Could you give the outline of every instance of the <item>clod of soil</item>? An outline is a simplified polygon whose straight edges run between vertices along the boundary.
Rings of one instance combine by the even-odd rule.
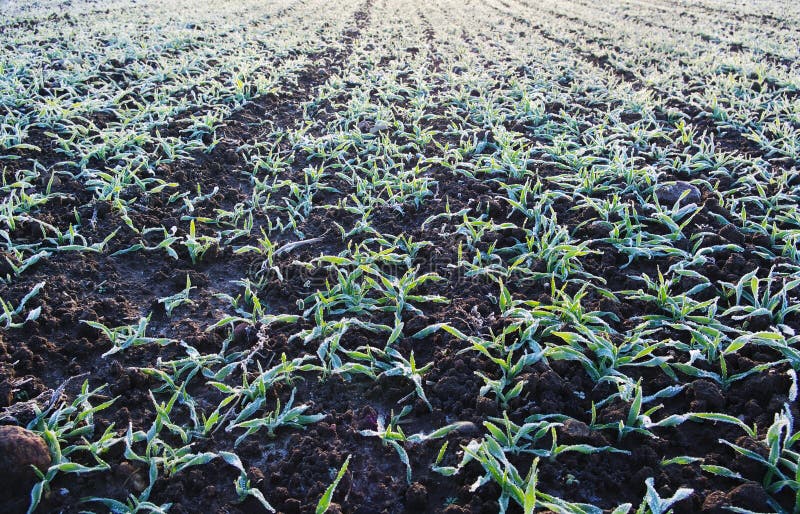
[[[30,487],[37,479],[33,466],[44,473],[51,464],[51,459],[48,446],[42,438],[33,432],[18,426],[0,426],[0,481],[7,490],[17,490],[27,495],[26,487]]]
[[[660,203],[670,205],[676,203],[686,192],[686,196],[681,201],[682,205],[687,205],[691,203],[697,203],[701,201],[701,191],[695,186],[687,182],[677,181],[677,182],[658,186],[655,192]]]
[[[768,512],[770,509],[768,502],[769,498],[765,490],[759,483],[753,482],[748,482],[735,488],[728,493],[728,498],[732,504],[756,511]]]
[[[415,482],[410,486],[405,495],[406,507],[412,511],[421,511],[427,506],[428,500],[428,495],[427,488],[423,485],[417,482]]]
[[[743,244],[745,241],[745,237],[733,224],[729,224],[722,227],[719,231],[719,235],[731,242],[737,244]]]
[[[11,385],[7,383],[2,383],[0,386],[0,407],[5,407],[11,405],[13,402],[13,391]]]
[[[767,493],[761,485],[755,482],[747,482],[736,487],[727,493],[720,491],[716,491],[709,494],[704,501],[702,508],[704,512],[716,514],[716,513],[731,512],[727,507],[734,505],[738,507],[749,509],[755,512],[769,512],[771,509],[768,502],[769,499]]]
[[[691,408],[696,411],[715,411],[721,409],[725,406],[725,399],[719,386],[707,380],[697,380],[691,384],[690,388],[694,396],[694,400],[691,405]]]

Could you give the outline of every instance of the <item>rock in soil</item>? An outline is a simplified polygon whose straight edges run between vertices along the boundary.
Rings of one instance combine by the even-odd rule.
[[[558,431],[563,440],[568,443],[578,442],[582,442],[590,438],[591,434],[591,431],[588,425],[578,420],[572,419],[567,419],[563,424]]]
[[[369,130],[370,134],[374,134],[388,130],[390,127],[389,123],[383,120],[377,120],[374,124]]]
[[[702,512],[712,514],[721,514],[727,510],[724,508],[728,506],[728,499],[725,493],[721,491],[713,491],[706,496],[702,505]]]
[[[9,490],[23,490],[33,485],[37,478],[32,466],[44,472],[50,467],[51,459],[48,446],[40,436],[26,429],[16,426],[0,426],[0,483]]]
[[[695,186],[687,182],[680,181],[670,184],[666,184],[658,186],[655,192],[660,203],[670,205],[675,204],[681,197],[684,193],[688,191],[686,195],[681,201],[681,205],[687,205],[693,203],[697,203],[701,201],[701,191]]]
[[[326,511],[325,510],[326,514],[342,514],[343,512],[342,508],[339,504],[335,503],[331,503]]]

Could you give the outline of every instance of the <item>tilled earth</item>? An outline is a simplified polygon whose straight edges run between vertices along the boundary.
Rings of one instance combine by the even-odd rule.
[[[505,417],[520,425],[532,416],[558,415],[557,443],[615,447],[622,452],[568,453],[538,461],[538,488],[550,495],[610,511],[622,503],[641,504],[649,477],[665,499],[685,487],[693,492],[672,506],[676,512],[722,512],[732,506],[757,512],[796,509],[796,488],[770,489],[765,466],[721,441],[731,442],[766,458],[770,449],[760,443],[778,413],[797,416],[795,342],[786,350],[748,343],[724,356],[727,376],[745,374],[731,384],[719,381],[719,364],[690,356],[693,335],[674,320],[650,326],[647,339],[666,342],[650,350],[658,365],[621,365],[608,374],[642,386],[645,396],[675,386],[674,394],[652,400],[654,421],[673,415],[708,412],[726,414],[759,429],[754,439],[732,422],[691,422],[618,436],[615,424],[628,419],[631,403],[612,380],[597,380],[579,359],[557,354],[524,367],[514,380],[522,389],[506,403],[484,390],[484,377],[500,379],[498,363],[443,329],[421,338],[411,337],[432,324],[447,324],[466,334],[488,338],[520,324],[500,303],[501,285],[487,273],[467,273],[476,253],[507,271],[542,220],[515,206],[518,188],[537,183],[529,202],[568,235],[568,244],[542,239],[543,252],[524,261],[522,273],[498,272],[511,299],[553,308],[559,326],[534,337],[543,348],[564,344],[554,332],[570,331],[573,313],[560,295],[579,296],[581,313],[599,313],[609,338],[619,345],[663,306],[631,293],[646,287],[640,277],[670,273],[670,294],[719,304],[712,321],[694,320],[694,327],[730,326],[732,335],[800,330],[800,315],[759,311],[745,319],[724,312],[733,298],[726,288],[756,270],[756,280],[774,276],[783,284],[797,277],[797,258],[789,252],[797,160],[776,155],[691,103],[694,85],[668,92],[637,70],[630,44],[647,37],[632,30],[610,54],[597,51],[613,37],[611,29],[596,28],[591,8],[644,31],[684,16],[717,35],[767,24],[766,14],[734,12],[714,3],[662,2],[639,16],[615,3],[600,8],[570,1],[570,10],[520,1],[476,3],[369,0],[341,8],[324,27],[317,11],[324,2],[296,2],[266,18],[262,25],[304,19],[318,31],[298,36],[319,43],[274,60],[304,57],[280,92],[257,95],[229,113],[215,133],[215,145],[151,165],[153,175],[176,186],[148,193],[132,181],[109,198],[102,199],[85,170],[112,170],[124,157],[91,156],[78,168],[43,120],[29,125],[24,147],[2,149],[5,205],[17,205],[10,183],[36,172],[29,193],[59,193],[1,220],[0,297],[14,307],[39,283],[45,284],[24,309],[40,308],[38,317],[0,331],[0,423],[36,429],[37,412],[74,399],[84,381],[100,389],[91,404],[114,399],[112,406],[95,413],[93,435],[150,429],[169,392],[152,368],[166,370],[190,348],[202,355],[241,354],[249,360],[223,380],[231,388],[286,359],[316,355],[320,341],[293,337],[320,324],[314,315],[304,315],[314,294],[336,283],[342,270],[314,260],[320,256],[351,256],[359,244],[375,247],[377,238],[427,242],[403,264],[381,263],[385,276],[400,277],[409,268],[439,276],[413,289],[413,295],[438,295],[448,303],[409,300],[417,309],[402,312],[403,329],[392,348],[430,368],[423,374],[424,399],[403,376],[306,371],[270,385],[262,415],[292,397],[322,419],[307,426],[258,431],[234,446],[242,431],[217,430],[191,439],[193,453],[235,451],[251,483],[279,513],[311,512],[348,455],[352,458],[328,512],[497,512],[502,487],[495,481],[472,487],[487,471],[474,459],[451,477],[431,469],[445,440],[449,446],[440,465],[457,466],[466,446],[486,436],[485,421]],[[128,456],[121,441],[102,454],[107,471],[56,474],[37,512],[105,510],[87,497],[125,499],[147,488],[149,466]],[[235,493],[236,468],[214,462],[159,476],[148,496],[153,505],[171,504],[169,512],[264,512],[261,502]],[[621,210],[604,220],[592,202],[615,197],[639,216],[636,230],[665,237],[666,250],[635,258],[609,233]],[[427,433],[453,422],[463,423],[443,439],[405,443],[413,480],[393,447],[361,433],[409,405],[401,425],[405,434]],[[591,128],[605,122],[637,126],[606,149],[586,146],[596,159],[566,165],[550,151],[559,139],[574,151]],[[267,314],[299,315],[297,322],[287,324],[240,320],[209,329],[234,311],[228,296],[246,295],[242,279],[260,280],[257,295]],[[192,222],[203,235],[221,236],[198,260],[176,243],[174,259],[163,251],[122,251],[138,244],[156,246],[154,226],[188,239]],[[147,335],[170,338],[174,343],[137,345],[109,355],[110,339],[85,320],[113,327],[129,325],[150,314]],[[688,189],[694,209],[674,240],[649,202],[677,203],[666,197],[673,182]],[[308,187],[309,168],[322,168],[324,186],[312,194],[311,208],[293,228],[274,229],[276,219],[290,225],[285,206],[294,205],[296,189],[273,187],[279,180]],[[699,144],[680,140],[675,120],[681,118],[732,160],[708,167],[671,164],[700,153]],[[0,512],[25,512],[33,482],[9,455],[4,476],[23,485],[0,492]],[[383,177],[416,167],[423,182],[357,187],[350,176],[383,165]],[[202,373],[185,387],[198,409],[209,415],[226,395]],[[72,225],[91,244],[115,234],[103,251],[57,251],[49,226],[66,232]],[[45,24],[70,23],[55,12],[3,25],[3,31],[43,31],[38,46],[56,48]],[[346,350],[384,346],[388,335],[353,325],[338,342]],[[393,326],[393,311],[325,310],[326,321],[348,319]],[[351,208],[355,198],[391,196],[400,185],[420,192],[420,197],[375,204],[366,217]],[[259,244],[263,233],[284,248],[269,265],[281,273],[266,273],[263,253],[238,251]],[[675,21],[674,29],[727,55],[738,53],[724,40],[710,40]],[[168,314],[159,299],[182,292],[189,276],[192,302]],[[765,94],[797,107],[796,89],[765,81]],[[184,139],[185,112],[149,133]],[[746,54],[769,71],[798,69],[769,53]],[[92,130],[115,130],[120,120],[101,109],[89,115]],[[265,210],[262,163],[281,155]],[[780,207],[742,201],[760,187],[765,195],[787,195]],[[505,456],[524,475],[532,465],[533,454],[513,451]],[[18,247],[24,256],[48,249],[48,255],[18,274]],[[179,401],[169,419],[179,426],[190,426],[190,410]],[[134,81],[121,69],[98,71],[103,81]],[[556,269],[552,263],[581,243],[586,251]],[[219,221],[239,206],[250,209],[251,220]],[[625,167],[655,170],[647,179],[627,179]],[[85,10],[110,22],[125,9],[113,3],[110,12]],[[152,141],[140,146],[150,157],[164,151]],[[478,235],[467,230],[467,218],[486,224]],[[94,465],[84,450],[71,455],[76,463]],[[748,220],[773,224],[776,230],[756,231]],[[737,476],[709,473],[709,466],[725,466]],[[680,455],[699,459],[685,464],[663,464]],[[549,449],[554,435],[546,434],[534,446]],[[213,192],[188,208],[182,199]],[[235,240],[225,230],[245,227],[246,234]],[[632,159],[615,168],[609,163],[624,153]],[[466,141],[481,144],[454,158]],[[542,112],[520,106],[537,98]],[[797,303],[797,291],[789,290],[784,302]],[[641,96],[653,107],[632,108]],[[178,445],[175,431],[162,437]],[[692,362],[694,371],[671,365]],[[508,512],[523,511],[512,500]]]

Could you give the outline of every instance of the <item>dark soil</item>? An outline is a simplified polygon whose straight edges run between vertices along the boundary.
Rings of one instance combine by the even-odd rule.
[[[39,319],[0,334],[0,411],[1,424],[25,426],[35,414],[28,400],[46,398],[72,376],[63,397],[73,398],[82,380],[109,384],[108,397],[118,397],[112,408],[96,414],[96,434],[112,424],[117,432],[149,428],[155,412],[149,394],[155,379],[136,369],[183,355],[178,345],[134,348],[106,359],[107,340],[80,320],[96,320],[111,327],[131,323],[152,310],[151,332],[186,341],[202,352],[219,352],[228,332],[204,329],[226,313],[217,293],[238,294],[243,290],[231,281],[251,275],[261,263],[246,255],[235,255],[228,249],[213,249],[195,266],[184,251],[176,261],[152,253],[109,255],[139,241],[111,206],[94,200],[80,184],[64,179],[59,188],[73,197],[45,205],[36,217],[61,227],[70,224],[76,210],[97,223],[86,235],[101,236],[123,226],[107,254],[63,252],[28,270],[22,278],[0,291],[0,297],[16,302],[41,280],[47,283],[31,305],[42,309]],[[453,477],[443,477],[429,469],[444,440],[406,446],[413,471],[413,484],[405,481],[405,468],[392,448],[358,432],[375,428],[378,416],[387,416],[413,389],[406,381],[309,375],[293,384],[298,399],[326,418],[304,430],[282,430],[273,439],[260,431],[236,448],[252,482],[280,513],[310,513],[348,455],[352,456],[349,469],[333,498],[341,512],[365,513],[438,512],[496,513],[500,489],[492,482],[472,492],[469,488],[484,472],[475,462]],[[592,403],[607,397],[614,387],[594,381],[577,361],[542,361],[524,371],[524,392],[507,406],[508,418],[520,424],[533,414],[561,413],[574,419],[558,429],[558,443],[612,445],[630,454],[568,454],[540,462],[540,489],[571,501],[592,503],[608,510],[626,501],[639,505],[647,478],[654,477],[661,496],[670,496],[680,487],[694,488],[693,496],[675,505],[675,513],[722,512],[728,504],[760,511],[770,510],[761,482],[764,471],[719,441],[723,439],[752,446],[738,428],[720,423],[688,423],[655,431],[655,438],[632,434],[619,441],[614,430],[590,430]],[[466,278],[452,268],[458,242],[421,224],[432,215],[468,208],[496,222],[524,223],[524,216],[510,208],[496,182],[469,178],[432,167],[427,175],[436,182],[438,195],[398,216],[389,209],[374,215],[374,227],[386,234],[406,234],[435,243],[421,252],[416,264],[447,279],[426,285],[424,293],[447,296],[449,305],[426,305],[424,316],[406,316],[406,335],[434,323],[445,322],[464,330],[497,333],[511,324],[487,297],[498,293],[496,283],[480,278]],[[163,179],[200,185],[205,192],[219,186],[220,193],[200,207],[198,215],[245,200],[248,183],[236,173],[246,167],[246,155],[236,149],[262,135],[252,122],[268,118],[273,126],[291,127],[314,92],[345,64],[354,43],[369,25],[371,1],[365,2],[342,39],[342,49],[315,56],[290,98],[263,98],[240,110],[227,123],[224,139],[211,154],[162,166]],[[493,375],[498,368],[478,353],[462,353],[466,344],[442,332],[425,340],[401,339],[396,346],[406,356],[413,350],[418,362],[434,362],[424,386],[433,411],[417,400],[403,424],[407,433],[430,431],[456,420],[469,423],[445,439],[450,444],[443,465],[456,465],[458,449],[481,435],[485,419],[503,415],[496,401],[480,395],[482,381],[475,372]],[[708,380],[679,376],[686,388],[664,402],[658,416],[696,411],[725,412],[749,424],[767,428],[786,402],[791,381],[786,363],[723,388]],[[331,228],[333,223],[352,224],[354,216],[331,209],[323,214],[316,211],[299,227],[306,237],[322,240],[280,258],[285,280],[272,279],[263,290],[271,312],[290,312],[325,279],[324,270],[293,270],[292,261],[344,250],[347,244]],[[151,496],[153,503],[173,502],[170,512],[262,512],[255,499],[237,500],[232,484],[237,472],[221,464],[196,467],[156,484]],[[60,476],[38,512],[78,512],[88,507],[80,501],[87,496],[122,497],[146,484],[147,468],[124,457],[121,444],[107,458],[111,473]],[[753,250],[769,243],[720,222],[707,191],[701,213],[693,220],[686,233],[708,232],[700,247],[732,242],[745,248],[743,254],[724,249],[699,271],[712,281],[711,291],[720,291],[720,281],[735,282],[748,271],[773,265]],[[580,260],[584,270],[605,279],[611,291],[642,287],[632,278],[672,263],[641,260],[626,268],[627,257],[602,241],[602,229],[584,222],[594,218],[562,201],[558,220],[598,252]],[[237,327],[231,343],[234,350],[251,348],[256,340],[266,341],[260,358],[265,367],[285,353],[289,359],[314,352],[290,336],[302,327]],[[134,215],[136,226],[176,226],[178,235],[188,233],[188,224],[165,194],[151,196]],[[583,302],[587,310],[610,311],[620,318],[609,323],[622,332],[635,317],[652,313],[653,306],[642,302],[616,304],[592,292]],[[703,473],[698,464],[661,466],[661,460],[704,452],[707,464],[727,465],[747,479],[745,483]],[[757,348],[742,350],[727,362],[732,374],[781,359],[776,352]],[[191,306],[180,307],[180,315],[169,318],[155,299],[183,290],[187,274],[196,288]],[[549,300],[550,284],[523,279],[507,284],[513,297]],[[25,512],[27,491],[2,489],[0,512]],[[657,367],[638,372],[648,394],[675,383]],[[196,444],[194,451],[232,449],[235,436],[220,431]],[[615,423],[627,416],[628,403],[606,403],[597,413],[600,423]],[[518,242],[512,229],[488,233],[479,245],[509,248]],[[351,350],[371,342],[371,333],[352,332],[342,344]],[[36,239],[38,226],[17,226],[13,239]],[[523,455],[510,458],[522,473],[529,469],[532,458]],[[278,385],[273,400],[287,401],[293,388]],[[204,389],[196,399],[215,405],[220,397]],[[794,315],[785,324],[800,331],[800,320]],[[435,31],[425,19],[425,32],[432,41]],[[38,159],[58,161],[44,150]],[[685,291],[694,286],[689,279],[678,286]],[[800,418],[797,405],[791,405],[792,416]],[[685,341],[687,334],[675,333],[671,337]],[[552,175],[552,170],[541,169],[540,176]]]

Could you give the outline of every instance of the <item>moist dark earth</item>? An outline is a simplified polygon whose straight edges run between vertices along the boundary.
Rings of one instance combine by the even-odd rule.
[[[719,440],[724,439],[765,455],[765,451],[733,424],[707,422],[652,429],[656,437],[635,432],[618,441],[615,430],[592,429],[592,406],[617,390],[611,382],[594,380],[578,360],[545,359],[525,368],[517,380],[524,382],[521,394],[504,407],[481,391],[484,382],[476,373],[499,378],[498,367],[482,353],[465,351],[467,343],[443,331],[419,340],[410,336],[431,325],[444,322],[466,333],[497,334],[514,324],[497,305],[498,283],[481,276],[467,276],[456,265],[465,235],[437,229],[450,223],[444,217],[423,226],[433,215],[460,212],[512,228],[491,229],[475,245],[482,252],[513,247],[523,240],[526,215],[512,206],[499,182],[483,176],[471,177],[434,162],[424,170],[437,192],[417,205],[405,205],[401,213],[385,205],[371,213],[372,227],[382,235],[402,235],[433,243],[418,251],[412,264],[445,280],[425,282],[414,294],[443,295],[448,304],[425,303],[421,314],[405,311],[403,334],[393,346],[402,354],[433,365],[424,377],[424,389],[431,408],[413,394],[415,387],[401,377],[298,373],[291,383],[276,383],[268,393],[271,402],[285,404],[292,395],[325,418],[304,428],[280,428],[273,438],[261,430],[235,447],[251,482],[279,513],[310,513],[346,458],[351,455],[350,467],[335,492],[330,512],[377,513],[426,512],[497,513],[501,488],[492,481],[474,490],[470,488],[485,472],[475,460],[454,476],[445,477],[430,468],[445,440],[449,447],[442,465],[455,466],[460,459],[459,449],[482,437],[484,421],[505,416],[520,425],[531,415],[556,413],[573,418],[556,429],[558,443],[614,447],[627,453],[565,454],[538,462],[540,490],[569,501],[592,504],[609,511],[623,503],[641,504],[647,479],[652,477],[662,498],[689,487],[694,493],[673,506],[675,513],[726,512],[729,505],[764,513],[775,510],[762,484],[764,469]],[[131,324],[152,311],[148,333],[183,341],[204,354],[257,350],[254,357],[265,369],[280,361],[317,353],[292,335],[314,327],[314,318],[287,325],[237,324],[206,330],[228,312],[221,292],[235,297],[245,289],[233,281],[258,275],[263,260],[250,253],[236,253],[231,245],[215,245],[196,263],[184,247],[176,247],[177,260],[155,252],[112,254],[142,241],[111,202],[97,199],[79,178],[57,175],[57,190],[65,195],[35,208],[35,218],[52,226],[67,227],[81,217],[81,235],[95,242],[118,230],[105,252],[56,252],[0,286],[0,297],[14,305],[41,281],[46,284],[27,307],[41,307],[39,318],[0,332],[0,424],[25,427],[46,405],[75,398],[85,380],[93,387],[108,384],[95,401],[115,399],[112,407],[94,414],[95,433],[148,430],[156,416],[150,391],[163,384],[143,369],[184,356],[181,345],[146,345],[103,357],[109,346],[107,337],[82,321],[97,321],[109,327]],[[355,10],[336,48],[314,53],[289,92],[256,98],[226,118],[221,140],[210,153],[194,151],[189,158],[159,165],[156,173],[165,180],[220,192],[196,206],[194,217],[210,217],[250,198],[248,145],[269,138],[273,127],[290,127],[306,115],[319,127],[333,118],[334,104],[307,105],[369,36],[376,6],[369,0]],[[785,256],[767,257],[760,249],[774,245],[768,236],[740,230],[714,193],[733,187],[733,180],[711,173],[677,172],[670,178],[701,210],[683,230],[682,249],[724,247],[697,270],[711,285],[693,297],[701,301],[721,296],[722,282],[734,284],[753,269],[764,279],[771,267],[794,264]],[[649,394],[678,383],[686,385],[677,395],[659,400],[658,418],[691,412],[723,412],[763,431],[786,406],[796,420],[800,412],[790,398],[792,365],[784,361],[724,387],[711,380],[681,374],[671,377],[658,367],[629,367],[625,372]],[[332,208],[313,210],[296,228],[309,243],[275,257],[283,277],[271,276],[258,293],[270,313],[303,314],[297,304],[336,278],[325,268],[299,266],[321,255],[336,255],[371,237],[362,232],[344,239],[334,226],[355,227],[361,216],[335,206],[337,193],[324,191],[313,199]],[[595,252],[581,257],[582,271],[604,280],[608,291],[640,290],[642,273],[652,277],[679,261],[672,256],[633,260],[603,239],[608,236],[592,211],[563,196],[552,202],[559,224]],[[239,499],[232,485],[239,472],[216,461],[156,481],[149,499],[155,504],[171,503],[170,513],[265,511],[255,498]],[[148,470],[145,464],[126,458],[121,442],[104,455],[109,472],[58,475],[36,512],[69,512],[102,509],[83,500],[89,497],[124,498],[145,488]],[[412,484],[405,480],[406,469],[393,448],[358,432],[376,429],[378,418],[404,405],[413,407],[402,423],[405,434],[428,432],[452,422],[465,422],[445,439],[405,445],[413,472]],[[179,203],[170,202],[170,191],[142,195],[135,188],[120,194],[133,202],[128,214],[134,227],[176,227],[174,235],[185,238],[190,228]],[[659,308],[643,300],[616,302],[590,288],[581,303],[586,312],[600,311],[611,328],[622,334]],[[46,130],[33,127],[27,137],[39,150],[11,150],[2,165],[4,183],[35,160],[49,167],[63,160]],[[730,376],[785,359],[780,352],[752,344],[730,355],[726,362]],[[514,299],[554,303],[550,280],[509,280],[505,285]],[[330,165],[326,160],[279,140],[275,146],[293,156],[283,178],[302,182],[305,167]],[[20,486],[0,490],[0,512],[26,512],[33,479],[28,475]],[[238,434],[219,430],[193,441],[193,452],[232,450]],[[703,472],[699,463],[662,465],[663,460],[686,455],[704,458],[702,464],[726,466],[743,477],[736,480]],[[523,178],[503,177],[506,185],[559,176],[564,170],[554,165],[530,163]],[[728,132],[716,139],[721,148],[744,155],[764,153],[748,139]],[[618,399],[596,410],[596,423],[615,423],[626,418],[631,405]],[[22,223],[7,229],[8,239],[20,243],[42,241],[40,223]],[[179,307],[170,317],[158,299],[182,291],[190,276],[193,304]],[[348,349],[384,344],[369,330],[350,329],[341,344]],[[196,381],[190,392],[198,403],[211,410],[224,398],[221,392]],[[669,108],[681,110],[700,127],[718,130],[710,119],[685,104],[665,105],[656,115],[666,121]],[[488,127],[474,131],[489,156],[501,147]],[[752,332],[769,329],[771,319],[728,320]],[[605,71],[615,65],[579,48],[575,55]],[[535,141],[535,130],[524,121],[509,120],[507,128]],[[547,115],[582,111],[582,105],[547,104]],[[331,191],[349,191],[353,186],[340,175],[326,178]],[[699,282],[688,275],[672,288],[675,295],[691,290]],[[789,512],[795,503],[787,488],[772,498]],[[0,276],[12,274],[13,254],[0,253]],[[508,455],[519,471],[530,469],[532,455]],[[653,187],[650,193],[674,204],[676,191]],[[391,312],[369,313],[370,322],[392,325]],[[171,417],[174,423],[189,422],[188,410],[179,404]],[[528,18],[508,21],[515,31],[535,30]],[[689,343],[686,332],[666,329],[662,336]],[[782,324],[800,331],[800,316],[792,312]],[[425,122],[431,129],[447,127],[449,121],[433,117]],[[433,71],[443,66],[433,47],[429,65]],[[397,146],[410,143],[403,134],[387,134]],[[564,282],[565,292],[574,295],[582,289],[577,283]],[[547,271],[546,261],[531,264],[534,274]],[[659,356],[680,358],[670,347],[661,347]],[[94,157],[87,166],[100,169],[110,164]],[[89,455],[73,454],[74,461],[91,466]],[[181,135],[179,122],[159,133]],[[613,70],[623,80],[638,81],[625,70]],[[548,434],[536,444],[549,449],[552,439]],[[287,234],[277,237],[282,244],[299,239]],[[437,147],[424,150],[427,159],[437,156]],[[357,129],[367,134],[374,125],[369,121]],[[241,384],[241,370],[228,378]],[[96,124],[114,122],[97,114]],[[652,223],[652,232],[665,232],[663,226]],[[570,37],[545,32],[546,39]],[[512,501],[508,512],[523,512]],[[459,138],[442,133],[439,141]],[[436,45],[428,22],[430,45]]]

